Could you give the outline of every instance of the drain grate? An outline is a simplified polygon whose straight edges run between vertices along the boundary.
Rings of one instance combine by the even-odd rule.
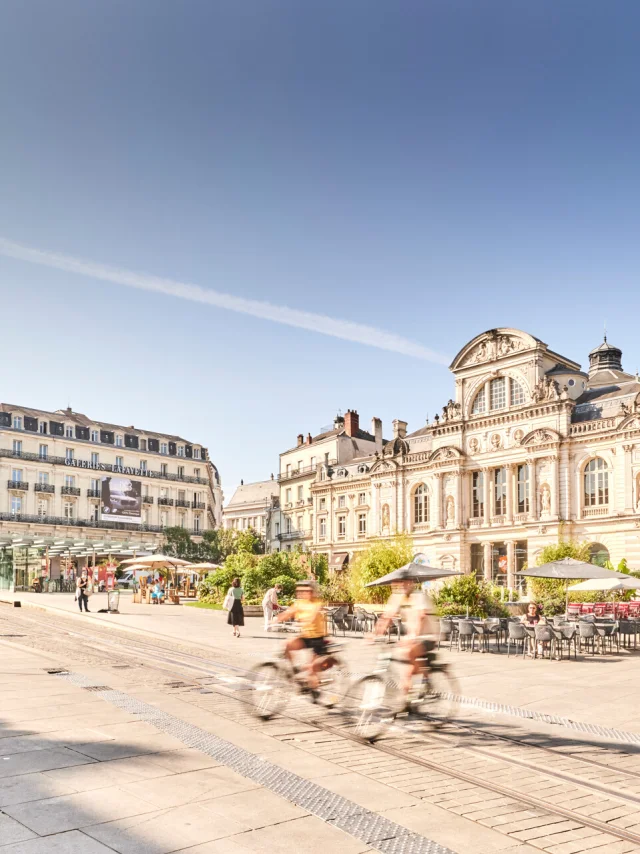
[[[81,689],[90,692],[104,692],[113,690],[109,686],[100,685],[96,686],[85,686]]]

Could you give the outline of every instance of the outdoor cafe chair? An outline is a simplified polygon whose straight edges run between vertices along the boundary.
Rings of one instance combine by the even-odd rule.
[[[477,636],[482,635],[477,626],[470,620],[458,620],[457,650],[465,649],[470,649],[472,653],[475,651],[475,641]]]
[[[448,618],[440,618],[439,625],[438,649],[440,649],[442,641],[449,641],[449,648],[451,651],[454,634],[454,623],[452,619]]]
[[[347,606],[340,606],[328,615],[332,625],[332,632],[335,636],[339,630],[341,631],[344,637],[349,627],[347,619],[347,612],[348,610]]]
[[[625,618],[629,616],[630,603],[626,602],[617,603],[616,611],[619,618]]]
[[[351,623],[351,628],[355,633],[360,632],[364,635],[367,629],[368,621],[364,610],[360,608],[355,608]]]
[[[631,638],[633,638],[633,646],[635,650],[637,647],[637,633],[638,627],[635,621],[621,619],[618,625],[618,642],[622,644],[623,648],[629,648],[631,645]]]
[[[569,603],[567,609],[567,614],[570,616],[578,616],[581,612],[581,607],[580,603]]]
[[[553,627],[555,638],[556,648],[559,652],[560,659],[562,659],[564,650],[566,649],[569,660],[571,656],[571,650],[573,647],[574,657],[577,661],[578,637],[578,629],[576,625],[565,624],[559,625]]]
[[[491,637],[493,637],[500,652],[500,645],[504,629],[500,618],[487,618],[484,622],[483,626],[486,637],[487,649]]]
[[[593,613],[594,613],[596,617],[601,617],[605,615],[606,603],[595,603]]]
[[[581,652],[584,645],[588,651],[590,647],[592,656],[595,652],[596,639],[599,637],[596,628],[595,623],[591,621],[581,620],[578,624],[580,650]]]
[[[534,631],[534,639],[535,645],[534,654],[534,658],[538,657],[538,650],[543,658],[546,650],[550,659],[555,652],[556,638],[554,631],[550,625],[536,625]]]
[[[629,604],[629,617],[640,617],[640,602],[630,601]]]
[[[596,628],[600,641],[600,648],[602,653],[604,653],[607,646],[610,652],[613,652],[613,645],[615,641],[617,651],[619,652],[619,641],[617,629],[617,623],[614,621],[596,624]]]
[[[510,621],[508,624],[507,645],[507,656],[509,657],[512,642],[515,645],[516,655],[518,651],[518,645],[520,644],[522,651],[522,655],[524,656],[529,643],[529,635],[524,625],[519,622],[514,622]]]
[[[593,603],[581,603],[581,614],[583,615],[594,614],[594,607],[595,607]]]

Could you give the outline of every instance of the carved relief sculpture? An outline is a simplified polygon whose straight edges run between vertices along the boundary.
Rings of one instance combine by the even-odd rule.
[[[494,449],[499,449],[501,446],[502,442],[501,438],[499,434],[493,434],[491,438],[491,444]]]
[[[383,530],[388,530],[390,526],[390,510],[389,506],[386,502],[382,508],[382,526]]]
[[[444,422],[448,421],[455,420],[461,417],[461,404],[457,403],[450,399],[447,404],[443,408],[443,414],[442,418]]]
[[[479,443],[477,439],[473,438],[469,440],[469,449],[470,453],[474,454],[478,452],[479,448]]]
[[[517,429],[514,433],[514,441],[519,443],[520,442],[521,442],[524,436],[524,431],[521,429]]]
[[[466,364],[476,364],[485,362],[497,357],[506,356],[512,353],[523,349],[523,341],[508,335],[499,335],[495,334],[487,341],[483,341],[474,349],[466,360]]]
[[[455,520],[455,501],[453,496],[449,495],[446,501],[446,515],[447,523],[453,523]]]

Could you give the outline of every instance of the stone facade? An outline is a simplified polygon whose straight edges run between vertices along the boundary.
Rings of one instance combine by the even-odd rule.
[[[451,366],[456,392],[434,421],[409,434],[405,421],[394,421],[393,437],[373,454],[363,455],[314,474],[309,486],[313,511],[312,549],[327,554],[336,566],[372,538],[389,537],[403,530],[411,534],[416,552],[423,552],[433,564],[473,571],[504,586],[517,587],[516,570],[535,562],[542,548],[563,538],[591,542],[593,555],[616,563],[625,556],[632,567],[640,568],[640,380],[622,370],[621,351],[606,342],[591,352],[588,375],[578,364],[550,350],[542,341],[520,330],[502,328],[482,333],[461,349]]]
[[[279,541],[275,534],[275,525],[280,518],[279,497],[280,489],[272,474],[270,480],[246,484],[242,481],[223,510],[223,525],[225,529],[242,530],[252,529],[264,539],[267,553],[279,549]]]

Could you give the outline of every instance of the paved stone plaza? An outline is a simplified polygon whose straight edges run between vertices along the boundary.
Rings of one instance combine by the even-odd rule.
[[[315,709],[300,699],[280,718],[264,724],[250,714],[242,693],[242,670],[275,651],[283,639],[263,633],[260,620],[248,619],[243,637],[234,641],[221,613],[181,607],[138,606],[122,596],[122,614],[78,616],[71,596],[25,596],[21,610],[0,604],[0,851],[15,854],[121,852],[125,854],[285,852],[449,851],[468,854],[549,852],[553,854],[640,852],[640,755],[635,744],[638,657],[631,653],[568,662],[538,661],[492,654],[442,653],[453,661],[464,696],[509,704],[504,714],[471,703],[461,708],[456,727],[440,734],[402,724],[376,747],[345,738],[335,717],[318,718]],[[604,731],[580,732],[567,721],[556,723],[518,717],[522,713],[543,712],[624,731],[612,740]],[[346,639],[346,655],[358,673],[370,662],[374,650],[360,638]],[[103,603],[92,597],[94,611]]]

